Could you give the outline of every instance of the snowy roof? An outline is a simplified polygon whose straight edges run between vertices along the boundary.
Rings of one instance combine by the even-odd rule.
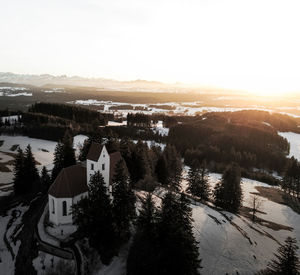
[[[88,189],[86,181],[86,168],[83,167],[79,164],[62,169],[61,171],[50,188],[48,192],[51,196],[58,198],[72,198],[78,195],[88,191]]]
[[[102,146],[101,144],[94,142],[93,141],[90,147],[89,151],[87,155],[87,159],[94,161],[98,161],[99,158],[103,148],[103,144]]]

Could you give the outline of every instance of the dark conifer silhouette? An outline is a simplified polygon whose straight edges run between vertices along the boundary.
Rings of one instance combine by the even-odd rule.
[[[207,200],[209,196],[209,187],[208,178],[209,176],[208,171],[206,168],[206,163],[204,162],[200,165],[198,161],[195,161],[189,169],[187,181],[188,181],[188,190],[192,195],[197,196],[204,200]]]
[[[241,206],[242,200],[241,177],[240,167],[236,164],[232,164],[227,167],[223,174],[221,181],[216,184],[214,192],[215,204],[229,211],[237,212],[240,206]]]
[[[51,179],[45,166],[43,166],[41,173],[40,179],[41,185],[41,190],[43,193],[47,193],[48,190],[51,184]]]
[[[297,253],[298,246],[296,244],[297,242],[295,238],[288,237],[285,241],[285,244],[283,244],[278,248],[277,252],[279,253],[275,254],[275,259],[271,261],[268,265],[267,269],[261,271],[256,274],[259,275],[299,275],[300,273],[300,262]]]
[[[116,252],[116,236],[113,223],[112,206],[103,177],[98,171],[91,178],[89,185],[89,196],[82,199],[73,207],[73,216],[74,222],[78,227],[78,232],[89,239],[89,244],[99,252],[102,262],[108,264]]]
[[[143,198],[140,212],[137,221],[136,226],[136,233],[134,237],[133,242],[130,248],[128,257],[127,262],[127,275],[138,275],[142,274],[146,275],[159,274],[157,267],[158,257],[159,251],[157,231],[157,210],[154,205],[151,194],[149,192],[144,200]]]
[[[130,179],[124,160],[122,159],[117,163],[114,176],[112,182],[113,208],[113,216],[115,221],[117,233],[120,240],[124,241],[128,239],[130,235],[130,226],[131,222],[135,217],[136,213],[135,206],[135,195],[132,190],[131,186]]]
[[[14,161],[14,177],[13,181],[14,185],[14,191],[16,195],[17,195],[21,194],[25,192],[26,188],[23,181],[24,177],[24,154],[21,148],[18,148],[16,157]]]

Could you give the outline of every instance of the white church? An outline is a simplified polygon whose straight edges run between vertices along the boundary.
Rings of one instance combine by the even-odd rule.
[[[82,198],[88,195],[88,184],[92,175],[99,171],[102,175],[108,191],[111,197],[112,191],[112,177],[113,179],[116,164],[121,160],[121,156],[120,152],[116,152],[109,154],[105,146],[94,142],[91,145],[88,153],[86,162],[68,167],[61,170],[61,171],[49,189],[48,193],[49,209],[49,221],[56,225],[65,224],[69,224],[73,222],[71,211],[71,207],[75,204]]]

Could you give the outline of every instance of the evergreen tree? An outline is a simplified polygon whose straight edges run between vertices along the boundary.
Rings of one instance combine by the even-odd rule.
[[[63,145],[62,149],[63,159],[63,168],[68,167],[76,164],[75,151],[73,147],[73,138],[67,131],[63,139]]]
[[[135,217],[135,195],[132,190],[130,182],[130,178],[124,161],[122,158],[117,164],[115,170],[115,174],[112,181],[113,208],[113,214],[116,225],[117,234],[121,241],[127,240],[130,235],[130,223]]]
[[[278,254],[275,254],[276,259],[272,260],[268,265],[267,269],[260,272],[258,274],[281,275],[299,275],[300,273],[300,262],[297,253],[298,246],[296,244],[297,242],[295,238],[288,237],[285,241],[285,244],[281,245],[278,249]]]
[[[240,167],[236,164],[232,164],[227,167],[222,176],[221,181],[216,184],[214,192],[215,204],[229,211],[237,212],[240,206],[241,206],[242,200],[241,177]]]
[[[60,142],[58,142],[55,148],[54,157],[54,162],[53,160],[54,166],[52,170],[51,179],[52,183],[56,178],[60,171],[62,170],[63,166],[63,144]]]
[[[74,222],[78,227],[78,232],[89,239],[90,246],[95,248],[99,252],[101,259],[104,264],[108,264],[113,256],[116,254],[116,236],[113,223],[112,206],[103,177],[98,171],[91,178],[89,185],[89,196],[82,199],[73,207],[73,214]]]
[[[172,190],[178,191],[180,190],[180,186],[182,179],[182,164],[180,155],[177,152],[175,147],[169,144],[165,147],[164,153],[163,153],[165,157],[167,166],[168,176],[167,183]]]
[[[151,175],[152,173],[148,157],[148,148],[147,144],[146,144],[140,140],[139,140],[135,146],[133,151],[132,154],[132,160],[134,164],[133,179],[135,183],[139,180],[143,179],[147,175]]]
[[[38,191],[40,190],[39,179],[39,175],[38,171],[36,167],[36,162],[31,150],[31,146],[28,144],[25,151],[24,160],[24,176],[23,181],[26,187],[26,192]]]
[[[51,183],[51,179],[45,166],[43,166],[41,173],[40,179],[41,185],[41,189],[43,193],[47,193],[47,192],[49,188]]]
[[[85,161],[87,157],[88,152],[93,141],[94,142],[101,144],[102,144],[102,137],[100,133],[98,132],[95,133],[95,134],[87,138],[84,142],[82,147],[81,147],[78,159],[81,161]]]
[[[149,192],[145,199],[143,199],[139,216],[137,220],[136,227],[136,233],[134,237],[133,242],[130,248],[129,253],[127,260],[127,275],[138,275],[142,274],[146,275],[159,274],[157,268],[158,254],[159,256],[157,233],[157,211],[152,200],[152,196]]]
[[[197,196],[204,200],[208,200],[209,195],[208,172],[205,161],[203,162],[201,166],[200,165],[198,161],[195,161],[189,170],[188,175],[188,190],[192,195]]]
[[[14,161],[14,177],[13,181],[14,185],[14,191],[16,195],[17,195],[21,194],[25,192],[25,186],[23,181],[24,177],[24,154],[21,148],[19,147],[17,151],[17,153],[16,157]]]
[[[198,250],[196,241],[195,241],[192,230],[192,225],[191,210],[184,196],[181,196],[180,200],[177,199],[175,195],[169,192],[165,196],[162,201],[162,208],[158,228],[158,236],[160,248],[160,257],[158,261],[158,270],[160,270],[158,274],[183,274],[190,275],[199,274],[200,263]]]
[[[76,164],[75,151],[73,147],[73,140],[71,136],[70,136],[68,132],[66,132],[62,142],[58,142],[55,149],[54,156],[54,166],[52,171],[51,180],[54,181],[59,173],[62,169]]]
[[[157,179],[161,184],[166,185],[167,183],[168,177],[168,173],[166,160],[164,155],[160,155],[162,156],[158,159],[155,170],[157,178]]]

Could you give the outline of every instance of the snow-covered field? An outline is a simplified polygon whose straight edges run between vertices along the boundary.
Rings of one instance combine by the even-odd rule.
[[[300,134],[295,133],[291,132],[278,132],[279,135],[287,139],[290,144],[290,152],[288,157],[295,157],[299,162],[300,160]]]
[[[200,204],[202,203],[191,204],[194,223],[194,235],[199,244],[199,251],[202,262],[201,274],[207,275],[214,274],[238,274],[253,274],[261,269],[265,268],[269,260],[273,258],[273,254],[281,243],[289,236],[295,237],[300,244],[300,216],[289,207],[272,201],[260,196],[262,202],[261,212],[257,216],[267,221],[273,222],[281,225],[293,228],[292,231],[286,230],[274,230],[269,227],[256,223],[240,215],[235,215],[225,211],[218,211],[208,205]],[[242,187],[244,196],[242,205],[250,207],[252,193],[258,193],[256,186],[272,187],[264,183],[244,178],[242,180]],[[221,174],[213,173],[209,173],[209,182],[212,189],[221,178]],[[155,190],[155,202],[158,206],[165,192],[161,188]],[[183,180],[183,190],[185,190],[187,185],[186,180]],[[184,173],[185,177],[189,167],[185,167]],[[300,250],[298,254],[300,257]]]
[[[295,237],[300,244],[300,216],[289,207],[264,198],[262,198],[262,213],[256,215],[263,219],[293,228],[293,231],[283,230],[275,230],[255,223],[241,216],[232,214],[225,211],[220,212],[202,204],[192,205],[194,222],[194,234],[197,241],[199,241],[199,250],[202,261],[203,268],[201,274],[232,274],[240,273],[238,274],[253,274],[259,270],[266,267],[269,260],[273,258],[273,254],[281,243],[289,236]],[[243,205],[251,207],[250,197],[252,192],[257,193],[256,186],[272,187],[268,185],[254,180],[242,178],[242,187],[244,195]],[[221,174],[211,173],[209,180],[212,188],[221,178]],[[223,215],[223,214],[232,219],[230,223]],[[300,257],[300,251],[298,253]]]
[[[52,169],[53,163],[52,165],[53,159],[53,154],[56,144],[56,142],[45,140],[40,139],[30,138],[26,136],[14,136],[2,135],[1,134],[0,139],[4,141],[3,145],[0,147],[0,151],[11,153],[17,153],[17,151],[12,151],[11,149],[13,145],[18,145],[24,151],[29,143],[32,149],[32,152],[37,162],[38,161],[41,165],[36,166],[40,169],[44,164],[48,169]],[[3,156],[3,152],[2,155],[0,156]]]
[[[32,152],[37,162],[41,164],[36,166],[40,171],[43,165],[50,171],[53,167],[53,160],[55,147],[57,143],[53,141],[44,140],[40,139],[30,138],[26,136],[16,136],[0,135],[0,141],[3,141],[3,143],[0,147],[0,162],[3,163],[13,159],[13,157],[6,154],[16,154],[17,150],[12,151],[14,145],[18,145],[24,151],[29,143],[32,149]],[[12,172],[1,172],[0,175],[0,185],[12,182],[13,175],[12,171],[13,169],[12,164],[7,166]],[[76,150],[76,153],[78,156],[80,148],[87,136],[83,135],[74,136],[73,145]]]
[[[299,111],[300,107],[279,107],[271,109],[267,107],[254,105],[250,107],[236,107],[226,106],[222,107],[208,106],[201,106],[202,102],[184,102],[180,103],[176,102],[172,102],[152,104],[133,104],[121,102],[105,101],[93,99],[88,99],[86,100],[77,100],[68,102],[68,103],[88,106],[90,105],[103,107],[103,112],[113,113],[117,113],[123,115],[123,117],[126,117],[128,113],[139,113],[141,112],[145,114],[161,113],[170,114],[177,114],[194,115],[198,113],[209,112],[231,112],[243,110],[259,110],[273,112],[275,111],[282,114],[286,114],[295,117],[300,117],[300,115],[294,113]],[[115,110],[115,107],[121,106],[129,105],[133,108]]]

